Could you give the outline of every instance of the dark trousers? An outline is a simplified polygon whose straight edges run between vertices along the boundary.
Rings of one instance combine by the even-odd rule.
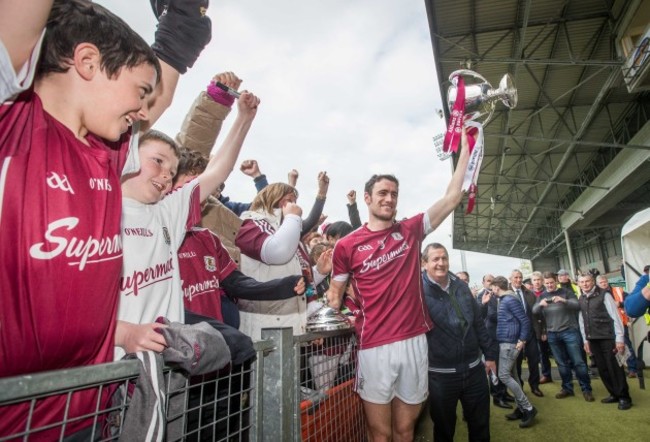
[[[456,411],[458,400],[462,404],[464,416],[468,426],[468,441],[490,441],[489,423],[490,405],[490,398],[487,378],[483,364],[479,365],[463,373],[439,373],[429,372],[429,410],[434,426],[434,442],[453,442],[457,418]]]
[[[522,353],[521,351],[516,361],[517,373],[519,382],[523,385],[521,374],[523,358],[525,357],[528,363],[529,373],[528,382],[531,389],[538,389],[540,380],[539,362],[540,358],[538,346],[536,337],[533,335],[526,344]]]
[[[494,399],[499,400],[504,400],[504,398],[507,393],[507,388],[501,380],[497,378],[497,383],[495,384],[489,381],[489,389],[490,395],[494,397]],[[497,352],[496,358],[495,362],[497,371],[494,375],[498,375],[499,355],[498,350]],[[496,340],[496,336],[492,339]]]
[[[543,341],[540,339],[538,343],[540,358],[541,368],[541,372],[542,376],[552,379],[551,365],[550,360],[551,350],[548,341]]]
[[[630,399],[628,386],[624,369],[618,363],[615,356],[615,341],[608,339],[589,340],[589,346],[598,370],[600,378],[608,391],[610,395],[618,399]]]

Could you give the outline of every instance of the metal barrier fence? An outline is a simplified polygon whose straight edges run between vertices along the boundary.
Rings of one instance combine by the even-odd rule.
[[[262,341],[253,343],[258,356],[254,362],[212,374],[183,379],[180,383],[171,381],[174,375],[178,378],[179,372],[167,368],[164,372],[164,392],[167,414],[166,441],[361,441],[365,440],[365,426],[360,400],[352,390],[356,368],[356,341],[352,332],[332,332],[293,337],[291,329],[269,329],[262,332]],[[130,438],[128,434],[122,434],[122,426],[131,402],[129,394],[115,395],[116,391],[131,391],[140,373],[140,361],[131,360],[92,366],[0,379],[0,419],[4,419],[9,408],[20,407],[20,415],[9,433],[0,435],[0,442],[18,440],[107,441]],[[78,416],[68,415],[71,403],[91,398],[94,411]],[[60,401],[63,411],[59,416],[47,409],[53,401]],[[43,421],[43,413],[50,414],[42,426],[35,423]]]

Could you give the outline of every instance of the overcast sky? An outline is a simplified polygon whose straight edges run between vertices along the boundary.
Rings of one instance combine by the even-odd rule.
[[[214,0],[207,14],[212,18],[213,39],[192,69],[182,76],[172,105],[154,127],[174,136],[193,100],[215,73],[231,70],[244,80],[242,86],[258,95],[262,102],[239,159],[256,159],[270,182],[286,180],[287,172],[294,167],[299,171],[299,203],[307,213],[315,198],[318,171],[326,170],[331,180],[325,211],[329,221],[347,220],[346,193],[355,188],[362,219],[368,218],[363,196],[363,184],[373,173],[394,173],[400,180],[399,217],[410,216],[424,210],[442,196],[451,176],[451,162],[439,162],[434,153],[432,136],[444,131],[444,123],[435,110],[442,108],[424,2],[396,0],[293,0]],[[148,0],[103,0],[98,2],[106,6],[126,21],[148,41],[152,42],[156,23]],[[467,252],[467,267],[474,283],[486,272],[507,275],[521,263],[517,259]],[[236,169],[228,180],[225,194],[237,201],[250,201],[256,193],[252,181]],[[424,243],[438,241],[451,249],[451,215]],[[452,270],[461,270],[460,253],[450,250]]]

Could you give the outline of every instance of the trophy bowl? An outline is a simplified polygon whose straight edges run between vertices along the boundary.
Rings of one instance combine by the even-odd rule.
[[[339,330],[350,329],[352,325],[349,319],[339,311],[328,306],[326,304],[307,318],[306,331],[309,332],[317,332]]]
[[[514,82],[509,74],[505,74],[502,78],[499,84],[499,88],[495,89],[492,86],[482,75],[470,70],[465,69],[452,72],[449,77],[450,81],[457,76],[462,76],[465,82],[465,115],[467,120],[473,120],[485,125],[492,117],[498,101],[501,101],[506,107],[511,108],[516,107],[518,99],[517,92]],[[448,105],[451,112],[456,101],[458,91],[456,85],[452,84],[448,90]]]

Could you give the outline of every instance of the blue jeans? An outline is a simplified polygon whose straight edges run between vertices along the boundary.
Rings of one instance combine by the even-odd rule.
[[[547,334],[550,347],[558,367],[559,372],[562,380],[562,389],[567,391],[573,393],[573,388],[571,368],[574,368],[578,381],[583,392],[591,392],[592,390],[587,366],[585,361],[582,357],[583,346],[581,336],[579,330],[575,328],[570,328],[559,332],[552,332],[550,330]]]

